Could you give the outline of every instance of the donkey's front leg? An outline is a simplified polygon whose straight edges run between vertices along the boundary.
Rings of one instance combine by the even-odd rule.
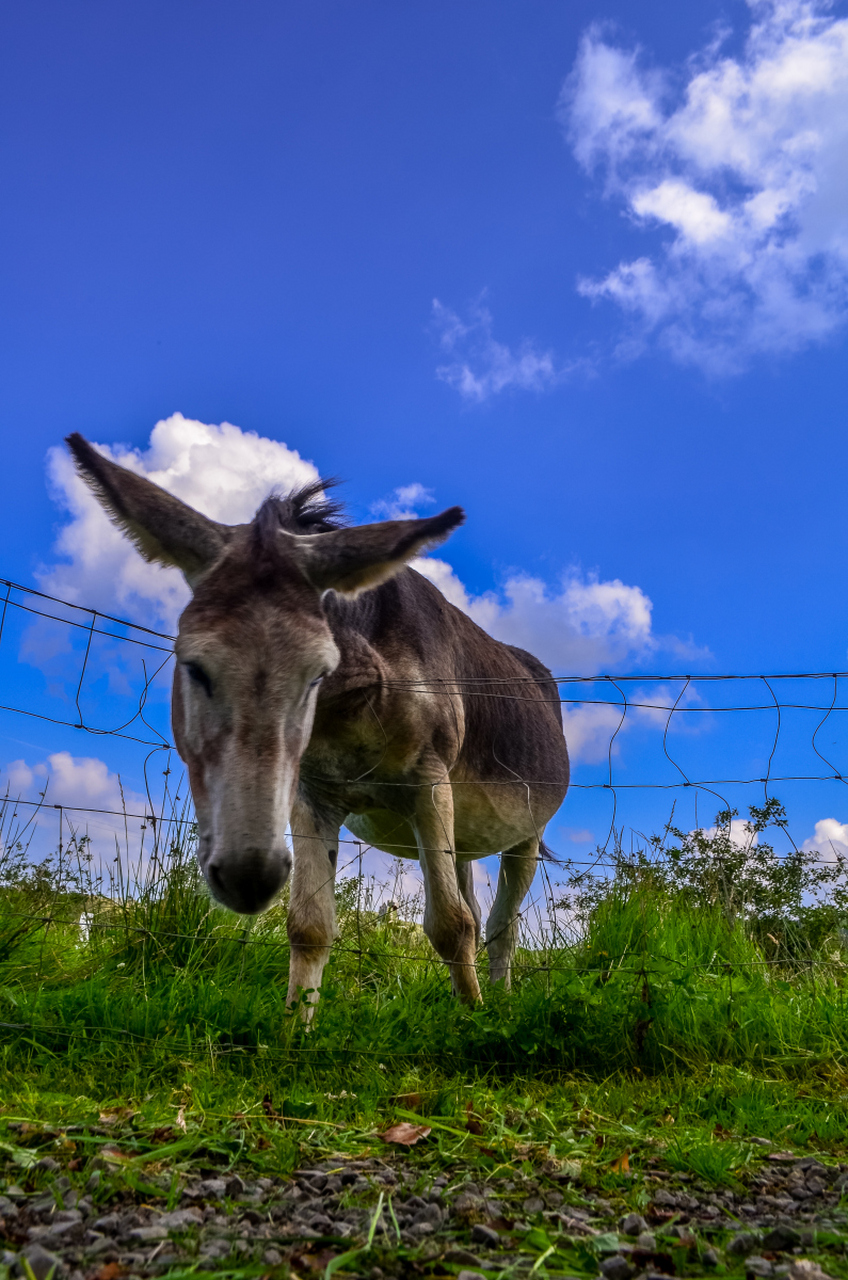
[[[317,1000],[323,972],[336,931],[334,888],[341,820],[335,815],[319,814],[299,798],[293,806],[291,819],[294,860],[287,928],[290,945],[290,969],[287,1002],[291,1004],[304,996],[303,1015],[308,1019]]]
[[[454,849],[454,819],[452,789],[448,782],[422,788],[416,808],[415,828],[425,888],[424,930],[438,954],[449,966],[453,989],[467,1004],[482,1000],[476,970],[476,930],[474,918],[460,891]]]

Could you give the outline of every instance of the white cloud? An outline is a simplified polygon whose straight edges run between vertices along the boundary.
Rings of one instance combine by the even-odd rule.
[[[553,591],[540,579],[519,573],[508,577],[501,592],[471,596],[449,563],[429,557],[417,560],[414,567],[436,585],[448,599],[496,638],[529,650],[559,673],[591,674],[626,660],[637,661],[656,651],[661,643],[652,631],[652,602],[639,587],[626,585],[619,580],[604,581],[570,572]]]
[[[225,423],[218,426],[187,419],[178,413],[155,424],[147,450],[100,444],[96,447],[118,463],[155,482],[210,517],[228,523],[246,522],[273,488],[285,490],[317,479],[316,468],[284,444]],[[65,599],[127,616],[132,620],[171,631],[190,594],[179,571],[148,564],[110,522],[97,501],[79,478],[65,448],[53,448],[48,455],[48,474],[54,497],[72,518],[60,531],[54,549],[66,562],[44,568],[38,576],[44,589]]]
[[[615,47],[597,26],[589,29],[560,101],[561,118],[578,160],[586,170],[603,170],[606,195],[620,200],[638,228],[668,230],[672,235],[658,251],[619,264],[602,279],[582,279],[577,287],[589,298],[612,300],[635,317],[642,340],[651,333],[679,359],[723,372],[738,369],[757,352],[789,351],[830,335],[848,315],[848,20],[833,17],[825,0],[749,0],[753,18],[743,52],[737,57],[722,56],[719,38],[690,60],[678,92],[672,73],[646,68],[640,51]]]
[[[432,505],[435,501],[434,493],[418,482],[397,487],[389,498],[380,500],[371,505],[371,512],[378,517],[388,519],[409,519],[419,517],[419,507]]]
[[[472,308],[471,317],[467,323],[438,300],[433,301],[434,324],[440,335],[440,344],[450,361],[437,367],[437,377],[458,391],[466,401],[480,403],[509,388],[515,388],[539,392],[550,388],[563,378],[569,369],[557,368],[551,351],[538,351],[530,339],[524,339],[514,350],[494,338],[492,331],[492,316],[489,310],[479,302]]]
[[[815,822],[815,835],[804,842],[802,850],[808,853],[816,852],[820,854],[822,861],[835,862],[838,857],[848,858],[848,823],[839,823],[836,819],[828,818]]]
[[[758,846],[759,837],[757,833],[750,830],[748,820],[740,818],[733,818],[730,823],[729,831],[726,826],[721,828],[714,826],[700,830],[705,839],[711,840],[720,835],[727,835],[731,844],[741,850],[747,850]]]
[[[537,578],[519,574],[508,577],[501,592],[472,596],[449,564],[431,556],[414,561],[414,567],[437,586],[445,596],[492,636],[537,655],[556,675],[593,675],[626,664],[637,664],[661,652],[691,657],[698,651],[673,637],[658,636],[652,629],[652,603],[640,587],[571,572],[553,590]],[[611,737],[621,723],[621,708],[602,702],[590,702],[562,708],[565,730],[573,762],[589,763],[607,759]],[[651,701],[658,709],[628,708],[622,732],[644,722],[663,729],[678,692],[662,687],[647,693],[632,691],[629,701]],[[696,698],[694,691],[687,691],[686,705]],[[581,685],[576,691],[562,696],[579,698]],[[586,696],[598,697],[593,689]]]
[[[140,830],[144,814],[150,810],[145,797],[123,786],[119,775],[111,771],[105,761],[91,757],[75,757],[66,751],[59,751],[33,764],[21,759],[10,762],[0,774],[0,788],[9,795],[11,802],[43,800],[41,809],[26,804],[18,806],[18,820],[28,826],[33,838],[31,853],[37,859],[57,850],[61,807],[62,839],[66,847],[72,835],[89,837],[96,868],[113,862],[116,842],[137,861],[141,850]]]

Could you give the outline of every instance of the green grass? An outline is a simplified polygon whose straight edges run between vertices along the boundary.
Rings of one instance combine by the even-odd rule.
[[[743,1182],[763,1153],[751,1138],[843,1157],[848,1149],[848,1020],[845,1002],[846,964],[839,921],[822,908],[819,916],[770,916],[766,935],[760,919],[658,874],[657,864],[625,868],[578,904],[567,938],[527,939],[517,958],[513,992],[489,990],[483,1007],[469,1010],[451,999],[447,975],[416,927],[377,914],[355,880],[339,888],[340,931],[312,1032],[284,1005],[288,958],[284,902],[245,930],[241,921],[213,907],[197,882],[191,846],[175,844],[121,895],[50,869],[9,873],[0,889],[0,1152],[8,1178],[34,1178],[32,1157],[57,1150],[85,1170],[119,1126],[124,1161],[108,1174],[133,1190],[168,1198],[167,1177],[201,1160],[282,1173],[326,1151],[380,1149],[377,1133],[396,1119],[418,1117],[432,1126],[431,1140],[408,1158],[450,1166],[460,1158],[483,1170],[568,1161],[579,1181],[639,1210],[646,1193],[621,1167],[624,1153],[634,1174],[659,1162],[713,1184]],[[6,1126],[23,1121],[41,1128],[24,1146]],[[72,1135],[67,1126],[93,1123],[102,1131]],[[87,937],[78,925],[83,912],[90,916]]]

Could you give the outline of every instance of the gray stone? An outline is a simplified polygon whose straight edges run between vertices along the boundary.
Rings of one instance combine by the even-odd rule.
[[[460,1213],[474,1212],[478,1210],[482,1207],[482,1199],[479,1195],[463,1190],[456,1198],[453,1203],[453,1208],[455,1212]]]
[[[19,1256],[18,1266],[20,1267],[20,1258],[25,1258],[36,1280],[46,1280],[50,1274],[59,1275],[64,1271],[63,1265],[58,1257],[44,1249],[41,1245],[36,1243],[25,1247]]]
[[[529,1196],[524,1200],[523,1205],[524,1212],[529,1215],[539,1214],[544,1210],[545,1206],[544,1202],[539,1196]]]
[[[753,1233],[747,1232],[742,1232],[734,1236],[726,1246],[726,1252],[732,1255],[743,1256],[752,1253],[755,1248],[759,1246],[759,1237]]]
[[[203,1214],[197,1208],[188,1208],[173,1211],[158,1218],[155,1225],[168,1229],[184,1229],[189,1226],[203,1223]]]
[[[648,1224],[643,1216],[632,1211],[620,1220],[620,1229],[623,1234],[630,1236],[638,1236],[643,1232],[648,1231]]]
[[[34,1169],[49,1172],[57,1172],[61,1167],[60,1163],[51,1156],[45,1156],[34,1164]]]
[[[412,1221],[412,1225],[418,1225],[422,1223],[429,1223],[434,1226],[438,1226],[442,1223],[443,1216],[442,1212],[438,1205],[434,1204],[424,1204],[415,1214]]]
[[[751,1255],[746,1261],[745,1266],[747,1275],[753,1275],[759,1277],[770,1277],[774,1275],[774,1266],[770,1261],[758,1255]]]
[[[118,1229],[121,1223],[121,1218],[118,1213],[113,1212],[96,1220],[93,1224],[93,1230],[109,1233],[113,1233]]]
[[[801,1233],[793,1227],[786,1225],[778,1225],[769,1231],[762,1240],[762,1247],[769,1251],[787,1251],[801,1244]]]
[[[636,1242],[637,1248],[646,1251],[655,1251],[657,1247],[657,1240],[655,1235],[649,1231],[644,1231],[639,1234]]]
[[[720,1261],[719,1255],[716,1249],[709,1247],[701,1253],[701,1263],[710,1268],[714,1268],[718,1266]]]
[[[221,1178],[203,1179],[197,1186],[198,1193],[203,1196],[222,1199],[227,1193],[228,1180]]]
[[[168,1232],[166,1228],[158,1225],[152,1225],[134,1228],[128,1232],[129,1239],[144,1243],[161,1241],[167,1239]]]
[[[282,1255],[273,1247],[266,1250],[263,1254],[263,1264],[270,1266],[279,1266],[282,1262]]]
[[[483,1245],[492,1248],[497,1248],[500,1244],[500,1238],[497,1231],[483,1224],[478,1224],[473,1227],[471,1235],[472,1243]]]
[[[630,1280],[634,1273],[633,1269],[624,1257],[616,1254],[600,1263],[600,1273],[608,1280]]]
[[[678,1206],[678,1197],[662,1188],[659,1188],[653,1195],[652,1200],[654,1205],[661,1208],[674,1208]]]
[[[462,1269],[458,1275],[457,1280],[486,1280],[486,1278],[481,1271]]]
[[[798,1259],[789,1267],[789,1280],[831,1280],[830,1276],[822,1270],[816,1262],[808,1259]]]

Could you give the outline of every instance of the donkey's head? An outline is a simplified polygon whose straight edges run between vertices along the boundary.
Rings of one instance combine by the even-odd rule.
[[[181,569],[194,595],[179,620],[171,717],[176,745],[187,766],[198,822],[200,867],[215,898],[237,912],[254,913],[264,909],[288,878],[292,859],[285,840],[302,755],[310,739],[320,681],[338,666],[340,655],[321,603],[328,589],[351,597],[388,579],[425,547],[437,543],[463,520],[459,507],[430,518],[339,528],[329,518],[333,507],[320,501],[320,484],[283,499],[268,498],[249,525],[226,526],[207,518],[155,484],[105,458],[77,433],[67,440],[80,473],[112,519],[146,559]]]

